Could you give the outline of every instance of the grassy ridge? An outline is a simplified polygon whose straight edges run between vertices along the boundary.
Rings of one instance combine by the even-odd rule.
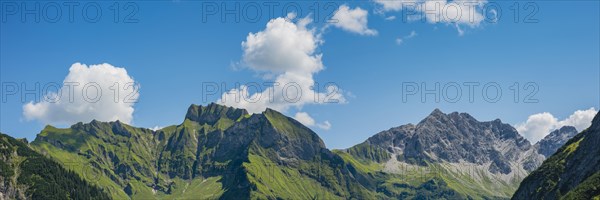
[[[133,127],[119,122],[106,123],[94,121],[88,124],[77,124],[65,129],[60,129],[49,126],[41,132],[32,144],[38,151],[43,152],[67,166],[74,165],[72,170],[87,180],[101,186],[115,199],[174,199],[205,198],[238,198],[242,197],[263,199],[278,197],[291,199],[302,198],[321,198],[332,199],[355,197],[369,197],[377,194],[369,191],[355,181],[341,158],[325,149],[323,143],[316,134],[296,121],[272,110],[268,110],[259,115],[250,115],[245,112],[212,105],[207,107],[192,106],[183,123],[179,125],[166,127],[157,131]]]

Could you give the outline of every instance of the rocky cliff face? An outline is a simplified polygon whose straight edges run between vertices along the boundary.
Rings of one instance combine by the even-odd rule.
[[[539,154],[543,155],[547,158],[553,154],[561,147],[570,139],[579,133],[574,127],[570,126],[563,126],[561,128],[551,132],[541,140],[534,145],[534,149],[535,148]]]
[[[427,163],[442,162],[456,163],[463,162],[478,164],[490,163],[488,172],[506,174],[511,173],[511,162],[518,163],[523,157],[523,153],[531,149],[531,144],[517,133],[513,127],[498,120],[487,122],[479,122],[467,113],[455,113],[445,114],[436,109],[427,117],[416,125],[409,124],[381,132],[368,139],[366,143],[384,149],[389,153],[396,155],[396,159],[411,164],[426,165]]]
[[[600,123],[600,116],[598,113],[593,120],[591,126],[571,139],[554,154],[547,159],[541,166],[524,179],[516,193],[514,194],[513,199],[593,199],[600,198],[600,162]]]
[[[409,124],[387,130],[373,136],[363,143],[346,150],[352,155],[368,162],[384,163],[386,172],[400,174],[406,173],[404,169],[408,167],[425,168],[426,170],[440,172],[435,175],[458,184],[448,184],[452,188],[461,192],[469,198],[508,198],[516,189],[520,181],[531,171],[541,164],[543,159],[528,141],[519,135],[515,128],[498,120],[486,122],[481,122],[466,113],[456,113],[445,114],[437,109],[416,125]],[[459,184],[474,184],[470,187],[462,188]]]

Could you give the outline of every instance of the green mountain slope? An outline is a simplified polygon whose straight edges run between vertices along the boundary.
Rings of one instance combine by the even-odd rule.
[[[0,133],[0,199],[105,199],[109,198],[107,193],[83,180],[76,174],[64,168],[56,162],[43,156],[29,148],[25,142],[19,141],[7,135]]]
[[[312,131],[296,121],[270,109],[260,114],[249,115],[245,110],[211,104],[207,106],[190,106],[183,124],[167,127],[157,131],[129,126],[118,121],[108,123],[93,121],[88,124],[79,123],[65,129],[60,129],[49,126],[42,131],[31,145],[36,149],[49,155],[62,163],[74,163],[77,167],[72,169],[89,181],[102,187],[111,194],[114,199],[198,199],[213,198],[236,199],[273,199],[277,198],[292,199],[301,199],[323,198],[330,199],[365,198],[377,196],[373,188],[367,188],[358,182],[342,158],[326,149],[320,138]]]
[[[580,133],[570,140],[555,153],[551,156],[537,169],[524,179],[519,188],[514,195],[512,199],[600,199],[600,114],[597,114],[594,118],[590,127]]]
[[[509,199],[524,176],[541,163],[540,156],[528,141],[521,137],[512,126],[503,123],[499,120],[481,123],[466,113],[445,114],[438,110],[416,125],[409,124],[378,133],[364,142],[349,149],[329,151],[316,133],[295,120],[268,108],[264,113],[250,115],[246,110],[212,104],[205,106],[191,105],[182,123],[156,130],[135,127],[119,122],[101,122],[79,123],[64,129],[47,126],[31,144],[32,148],[58,161],[91,183],[100,187],[114,199],[463,199]],[[577,190],[589,190],[588,186]]]

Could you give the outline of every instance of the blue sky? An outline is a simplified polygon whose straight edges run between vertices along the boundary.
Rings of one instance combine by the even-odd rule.
[[[333,104],[308,103],[286,108],[283,113],[293,117],[298,113],[307,113],[314,121],[312,127],[330,148],[345,148],[361,142],[370,136],[382,130],[408,123],[417,123],[434,109],[439,108],[445,112],[468,112],[477,119],[486,121],[498,118],[512,125],[524,124],[531,115],[546,112],[561,122],[549,122],[546,129],[562,124],[569,124],[567,119],[576,111],[600,108],[600,3],[596,1],[564,1],[534,2],[538,12],[531,19],[537,19],[537,23],[523,23],[524,19],[533,7],[525,8],[525,2],[519,2],[519,23],[514,22],[514,1],[498,2],[502,14],[495,23],[483,21],[476,25],[459,23],[460,32],[455,23],[402,20],[403,10],[395,10],[376,2],[337,2],[328,3],[300,2],[302,10],[290,21],[299,27],[300,19],[315,16],[315,4],[320,13],[307,27],[319,41],[309,56],[321,55],[322,69],[305,73],[322,85],[332,81],[341,88],[345,103]],[[51,82],[62,83],[74,62],[92,65],[105,63],[125,69],[127,74],[140,85],[138,102],[134,103],[131,124],[142,127],[164,126],[181,123],[189,104],[206,104],[219,99],[219,95],[210,96],[205,103],[202,97],[202,82],[227,83],[227,90],[235,89],[234,83],[265,82],[265,72],[258,70],[260,62],[247,62],[242,44],[250,33],[263,32],[270,19],[287,17],[289,13],[282,9],[286,3],[280,3],[271,18],[266,7],[260,7],[261,19],[253,23],[242,15],[239,24],[229,14],[223,23],[219,11],[203,20],[209,2],[156,2],[135,2],[126,10],[126,2],[119,2],[120,13],[115,24],[113,2],[101,2],[102,17],[95,23],[88,22],[82,12],[85,2],[75,8],[74,22],[69,22],[66,6],[62,8],[62,18],[55,23],[46,21],[43,14],[38,24],[29,14],[23,23],[20,13],[7,13],[7,4],[3,3],[0,27],[0,77],[2,83],[23,83],[31,87],[37,82],[43,84]],[[16,137],[35,138],[47,121],[25,117],[23,106],[35,99],[30,95],[23,101],[19,95],[7,95],[6,88],[2,87],[6,102],[1,102],[0,131]],[[468,102],[467,87],[462,87],[462,96],[459,102],[435,101],[432,95],[426,96],[426,101],[422,102],[419,95],[411,95],[403,102],[403,83],[423,83],[432,89],[437,81],[442,86],[451,83],[463,84],[470,82],[479,83],[473,102]],[[354,29],[350,20],[347,26],[326,23],[327,16],[342,5],[368,12],[366,29]],[[482,97],[481,88],[487,83],[497,83],[503,91],[499,102],[488,102]],[[530,91],[522,87],[530,82],[539,89],[532,98],[539,102],[527,103],[522,101]],[[513,101],[513,92],[509,87],[519,82],[520,96],[518,103]],[[133,18],[135,23],[122,22],[134,7],[138,8]],[[240,2],[241,7],[246,6],[250,2]],[[39,2],[42,8],[49,2]],[[322,127],[326,121],[331,127]]]

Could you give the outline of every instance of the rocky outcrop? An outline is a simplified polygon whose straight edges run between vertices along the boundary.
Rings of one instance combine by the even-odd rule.
[[[559,129],[553,131],[546,136],[541,140],[534,145],[534,147],[538,153],[546,157],[549,157],[557,151],[561,147],[570,139],[575,136],[578,132],[575,127],[569,126],[564,126]]]

